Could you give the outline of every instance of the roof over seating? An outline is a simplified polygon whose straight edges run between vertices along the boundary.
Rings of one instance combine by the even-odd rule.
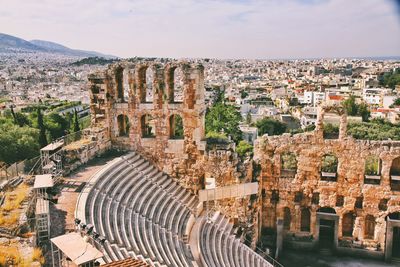
[[[53,187],[54,184],[53,183],[52,175],[50,174],[47,174],[43,175],[37,175],[35,176],[34,189],[45,188]]]
[[[103,257],[103,253],[98,250],[89,243],[84,240],[79,233],[74,232],[56,237],[51,239],[51,242],[57,246],[71,261],[77,265],[80,265]]]
[[[142,261],[131,258],[127,258],[127,259],[116,261],[102,265],[104,267],[144,267],[151,266],[146,263]]]

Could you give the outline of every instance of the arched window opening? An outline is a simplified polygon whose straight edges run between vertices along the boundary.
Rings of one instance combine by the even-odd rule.
[[[342,236],[347,237],[352,237],[353,233],[354,223],[354,214],[353,212],[349,212],[343,215],[342,224]]]
[[[155,136],[155,121],[152,117],[152,116],[148,114],[141,116],[141,123],[142,137],[145,138],[154,138]]]
[[[184,137],[183,122],[181,116],[174,114],[175,115],[171,115],[169,120],[170,130],[170,138],[173,139],[183,139]]]
[[[170,102],[173,103],[181,103],[183,100],[184,84],[183,80],[184,76],[182,71],[181,68],[175,68],[173,72],[173,88],[172,86],[173,93],[171,93],[172,100],[171,98]]]
[[[118,135],[121,136],[128,136],[129,134],[129,127],[130,129],[129,121],[128,117],[125,115],[121,114],[117,116],[118,130]]]
[[[391,185],[391,189],[395,191],[400,191],[400,157],[393,159],[392,164],[390,170],[390,177]]]
[[[129,70],[127,69],[126,68],[123,72],[123,101],[126,102],[129,98],[129,92],[130,88],[129,83]]]
[[[366,158],[365,165],[365,170],[364,183],[367,184],[380,184],[381,166],[381,160],[376,156],[370,156]]]
[[[124,102],[124,97],[123,80],[123,68],[120,67],[115,70],[115,77],[117,93],[117,101],[120,102]]]
[[[321,168],[321,180],[326,181],[336,181],[338,164],[338,160],[336,156],[332,154],[327,154],[322,157]]]
[[[309,209],[307,208],[303,208],[301,211],[301,231],[308,232],[310,231],[311,218],[311,214]]]
[[[285,153],[281,155],[281,177],[284,178],[290,178],[295,177],[295,176],[297,169],[297,162],[296,155],[293,153]]]
[[[146,70],[145,77],[146,75],[145,97],[145,101],[143,102],[149,103],[153,102],[154,94],[153,89],[153,85],[154,75],[153,71],[149,66]]]
[[[375,229],[375,217],[372,215],[367,215],[365,219],[365,227],[364,232],[365,238],[370,239],[374,239]]]
[[[290,230],[291,219],[291,215],[290,210],[288,207],[285,207],[283,211],[284,215],[283,213],[283,228],[286,230]]]
[[[139,86],[140,102],[143,103],[151,103],[153,100],[153,85],[154,75],[153,71],[151,67],[147,66],[143,67],[138,70],[139,81],[138,88]]]

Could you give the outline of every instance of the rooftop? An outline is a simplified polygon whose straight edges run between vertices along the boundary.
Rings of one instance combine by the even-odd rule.
[[[50,174],[47,174],[43,175],[37,175],[35,176],[34,189],[45,188],[53,187],[54,184],[53,183],[52,175]]]
[[[101,266],[106,267],[144,267],[149,266],[149,265],[142,261],[133,259],[132,258],[128,258],[126,259],[109,263]]]
[[[89,243],[84,240],[79,233],[73,232],[68,234],[62,235],[51,239],[51,242],[57,246],[67,257],[71,259],[71,261],[77,265],[80,265],[103,257],[103,253],[98,250]]]

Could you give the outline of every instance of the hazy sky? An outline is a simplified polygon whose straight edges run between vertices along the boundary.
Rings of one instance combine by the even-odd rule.
[[[400,56],[400,14],[399,1],[391,0],[0,0],[0,32],[17,36],[28,40],[39,39],[57,42],[72,48],[94,50],[123,57],[144,56],[171,57],[264,58],[346,57],[351,56]]]

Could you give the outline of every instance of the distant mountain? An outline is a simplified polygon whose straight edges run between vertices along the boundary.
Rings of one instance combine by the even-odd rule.
[[[9,35],[0,33],[0,51],[13,50],[24,50],[39,51],[43,52],[43,48],[41,48],[23,39]]]
[[[109,55],[104,55],[104,54],[93,51],[89,51],[73,49],[67,47],[57,43],[41,40],[31,40],[30,43],[54,53],[59,53],[67,55],[75,56],[88,57],[97,57],[112,58],[116,58],[115,56]]]
[[[97,52],[73,49],[67,47],[57,43],[41,40],[35,40],[27,41],[23,39],[9,35],[0,33],[0,53],[24,53],[31,52],[29,53],[38,52],[43,52],[57,54],[61,54],[66,56],[85,57],[97,57],[112,58],[116,58],[115,56],[102,54]]]

